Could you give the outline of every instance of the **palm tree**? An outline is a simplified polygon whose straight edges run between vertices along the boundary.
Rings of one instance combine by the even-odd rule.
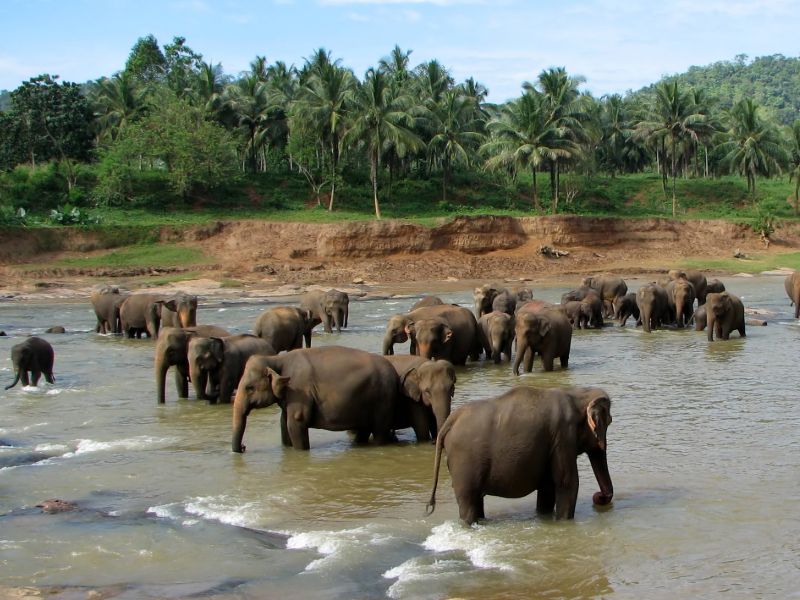
[[[768,176],[781,172],[781,167],[788,162],[788,154],[782,146],[778,130],[771,124],[759,117],[759,105],[751,99],[747,98],[736,103],[728,113],[730,125],[729,141],[723,143],[716,149],[722,157],[722,166],[746,176],[748,189],[754,202],[756,191],[756,175]]]
[[[637,137],[655,142],[665,159],[668,155],[671,163],[672,191],[672,214],[674,218],[677,213],[677,203],[675,190],[679,161],[685,151],[685,141],[704,139],[712,135],[714,128],[707,116],[699,112],[693,101],[693,95],[689,92],[681,92],[677,81],[659,83],[655,89],[656,94],[651,113],[648,119],[636,125]]]
[[[541,210],[538,194],[536,173],[548,160],[552,161],[561,150],[558,147],[558,132],[549,118],[549,109],[542,94],[534,89],[528,89],[519,98],[500,107],[500,114],[488,123],[487,128],[491,135],[491,139],[482,145],[480,151],[488,157],[484,166],[491,171],[502,170],[516,174],[524,170],[530,170],[532,177],[532,204],[536,211]]]
[[[107,137],[112,140],[128,125],[142,114],[146,106],[146,87],[138,85],[135,78],[126,71],[122,71],[109,78],[100,79],[91,90],[90,97],[98,124],[100,128],[99,137],[103,138]]]
[[[427,120],[432,136],[428,144],[431,157],[441,165],[443,174],[442,188],[443,192],[443,201],[447,201],[447,191],[452,165],[458,163],[469,164],[471,151],[479,145],[485,137],[482,132],[483,122],[476,114],[473,100],[462,93],[460,89],[449,89],[442,93],[439,100],[427,114]]]
[[[339,166],[341,136],[344,132],[351,101],[355,89],[356,79],[350,70],[338,66],[338,60],[331,63],[329,54],[320,49],[316,53],[312,61],[307,63],[304,69],[305,81],[298,92],[298,97],[293,107],[298,118],[303,119],[317,131],[323,140],[330,157],[331,179],[331,191],[328,209],[332,211],[334,205],[336,182]]]
[[[227,81],[220,63],[214,64],[207,62],[201,61],[199,65],[199,69],[194,81],[193,90],[193,95],[197,104],[203,108],[207,117],[212,117],[217,116],[223,102],[223,92]]]
[[[409,69],[410,57],[412,50],[404,51],[396,44],[389,56],[382,58],[379,62],[379,70],[384,73],[390,76],[393,81],[401,84],[408,80],[410,76]]]
[[[226,89],[224,105],[244,141],[242,150],[243,158],[243,163],[251,172],[262,171],[266,169],[266,151],[274,131],[274,108],[269,99],[267,86],[264,82],[260,81],[257,74],[250,73],[243,76],[237,82]]]
[[[800,120],[796,120],[791,127],[789,139],[790,155],[790,182],[792,178],[795,180],[794,201],[794,212],[797,217],[800,204]]]
[[[357,89],[353,101],[353,119],[343,141],[352,144],[359,142],[365,146],[370,162],[370,172],[376,218],[380,219],[381,215],[378,197],[377,177],[382,151],[390,144],[395,148],[416,150],[423,147],[423,142],[412,130],[415,118],[407,111],[410,103],[408,97],[394,94],[395,87],[390,85],[389,76],[384,72],[370,68],[366,73],[365,80]]]

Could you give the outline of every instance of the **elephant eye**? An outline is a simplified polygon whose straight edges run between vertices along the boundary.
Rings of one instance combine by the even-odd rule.
[[[249,384],[245,386],[245,391],[248,393],[252,394],[255,390],[254,386]]]

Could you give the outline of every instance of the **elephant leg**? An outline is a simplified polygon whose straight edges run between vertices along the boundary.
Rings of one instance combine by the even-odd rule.
[[[303,336],[305,340],[305,345],[306,349],[311,347],[311,343],[312,331],[309,329],[303,333]]]
[[[290,411],[287,415],[287,428],[292,445],[295,449],[302,450],[310,450],[308,422],[304,411],[301,407]]]
[[[564,369],[568,368],[569,357],[569,353],[567,352],[559,357],[561,368]]]
[[[188,367],[185,365],[176,365],[174,377],[175,377],[176,390],[179,398],[188,398]]]
[[[480,490],[466,492],[468,491],[460,492],[455,489],[455,494],[458,502],[460,519],[470,526],[480,519],[485,519],[484,506],[484,499]]]
[[[415,402],[411,409],[412,426],[414,430],[416,438],[418,442],[426,442],[431,440],[431,436],[429,420],[424,406],[419,403]]]
[[[556,519],[573,519],[578,493],[578,473],[577,462],[574,456],[563,456],[564,448],[555,452],[562,452],[562,456],[554,458],[553,472],[555,484],[554,485]]]
[[[331,322],[332,320],[330,315],[325,314],[323,319],[324,331],[327,333],[332,333],[332,327]]]
[[[356,444],[368,444],[371,433],[369,430],[364,429],[360,429],[355,431],[354,440]]]
[[[410,355],[418,355],[416,341],[414,337],[411,337],[410,344],[410,349],[409,351]]]
[[[303,337],[304,337],[302,333],[299,333],[293,340],[291,349],[299,349],[303,347]]]
[[[553,480],[549,472],[545,474],[545,475],[539,485],[537,493],[537,500],[536,511],[540,514],[552,514],[555,507],[555,489]]]
[[[550,352],[541,353],[542,364],[544,370],[549,372],[554,370],[554,360],[555,356]]]
[[[37,370],[33,370],[32,372],[31,370],[31,381],[33,386],[37,387],[41,376],[41,371]]]
[[[535,354],[534,348],[528,347],[525,353],[524,358],[524,366],[525,372],[532,373]]]
[[[287,420],[286,411],[282,409],[281,414],[280,422],[281,432],[281,437],[282,445],[286,447],[292,447],[292,442],[289,433],[287,425]]]
[[[746,337],[745,329],[745,325],[744,321],[742,321],[737,328],[738,331],[741,337]]]
[[[23,368],[22,367],[19,371],[20,375],[20,381],[22,382],[23,386],[30,386],[30,380],[29,375],[27,370]]]

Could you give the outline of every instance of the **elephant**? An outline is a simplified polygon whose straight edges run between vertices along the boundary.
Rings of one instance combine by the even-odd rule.
[[[695,297],[698,301],[698,306],[702,306],[705,302],[706,295],[712,290],[707,290],[707,280],[704,274],[697,270],[683,270],[673,269],[668,272],[668,280],[674,280],[683,278],[690,282],[694,289]]]
[[[298,349],[275,356],[253,356],[248,360],[234,400],[232,426],[232,451],[240,453],[247,449],[242,442],[249,413],[254,409],[263,408],[277,403],[281,409],[281,435],[283,445],[306,451],[310,448],[309,427],[337,431],[356,430],[356,442],[367,442],[371,433],[377,444],[393,441],[392,427],[394,422],[396,405],[401,393],[400,381],[395,368],[384,357],[357,349],[339,346]]]
[[[636,299],[640,314],[640,318],[644,332],[650,333],[652,329],[658,329],[669,317],[669,302],[667,293],[664,288],[656,283],[652,283],[642,286],[637,292]]]
[[[65,327],[61,326],[53,326],[47,329],[46,329],[44,333],[53,334],[62,334],[66,333]]]
[[[591,316],[589,309],[589,304],[579,301],[568,301],[567,303],[562,305],[559,307],[569,319],[570,323],[574,329],[589,328],[590,324]]]
[[[428,515],[434,511],[442,452],[444,448],[461,520],[470,525],[485,517],[484,500],[485,495],[519,498],[538,490],[536,508],[540,514],[555,514],[556,519],[574,519],[579,484],[577,456],[586,452],[600,488],[593,496],[593,504],[606,505],[612,502],[614,491],[607,464],[607,430],[612,421],[610,400],[606,392],[598,388],[539,389],[520,386],[494,398],[474,401],[453,411],[440,431],[436,443],[432,492],[427,507]]]
[[[7,390],[13,388],[21,379],[23,386],[33,385],[37,386],[42,373],[48,383],[55,384],[55,379],[53,374],[54,356],[54,351],[50,343],[43,339],[32,335],[19,344],[12,346],[11,355],[13,366],[16,375],[13,382],[3,389]]]
[[[534,313],[546,308],[555,308],[558,306],[543,300],[531,300],[518,305],[515,313],[516,317],[526,313]]]
[[[196,296],[191,296],[180,293],[171,298],[152,294],[135,294],[128,296],[120,306],[120,315],[121,331],[129,337],[140,337],[144,334],[152,338],[157,338],[159,329],[162,324],[162,317],[166,316],[165,325],[181,327],[190,327],[196,325],[196,316],[197,300]]]
[[[440,358],[448,360],[454,364],[461,365],[465,364],[468,357],[476,360],[480,357],[481,348],[478,336],[478,327],[474,316],[468,309],[453,305],[443,305],[420,308],[402,315],[395,315],[390,319],[383,341],[383,355],[394,355],[393,347],[395,343],[403,343],[411,339],[411,354],[415,354],[428,358]]]
[[[473,294],[475,319],[477,319],[493,310],[492,305],[496,296],[502,293],[505,293],[510,296],[511,294],[505,288],[492,284],[485,284],[475,289]]]
[[[584,327],[590,327],[598,329],[602,329],[604,325],[603,308],[603,302],[597,294],[588,294],[580,301],[581,313],[589,319],[584,323]]]
[[[677,327],[682,328],[691,320],[693,313],[695,294],[694,286],[684,276],[670,281],[665,288],[667,295],[670,317],[676,323]]]
[[[698,306],[693,315],[694,329],[696,331],[701,331],[705,329],[707,325],[706,304]]]
[[[332,324],[336,326],[337,333],[341,333],[341,327],[348,327],[349,303],[349,297],[346,293],[333,289],[326,291],[316,290],[304,293],[300,300],[300,309],[311,313],[312,317],[310,328],[306,336],[306,345],[310,348],[311,329],[322,322],[326,333],[332,333]]]
[[[411,307],[410,311],[416,310],[418,308],[441,305],[446,304],[437,296],[427,295],[429,296],[424,296],[419,300]]]
[[[295,307],[287,307],[281,306],[266,310],[257,318],[254,328],[254,335],[266,340],[272,347],[276,353],[302,347],[304,336],[309,335],[306,347],[310,347],[312,315],[310,311]]]
[[[794,318],[796,319],[800,318],[800,272],[793,272],[785,278],[784,284],[787,294],[795,308],[794,311]]]
[[[503,312],[513,316],[516,310],[517,300],[516,295],[506,290],[496,295],[492,302],[492,312]]]
[[[554,367],[554,358],[559,357],[562,369],[567,369],[572,337],[572,327],[567,317],[560,309],[555,307],[551,308],[546,307],[536,312],[523,312],[517,315],[515,328],[516,342],[516,355],[513,366],[514,375],[519,375],[519,367],[524,358],[526,372],[532,372],[534,356],[537,352],[541,357],[544,371],[552,371]]]
[[[727,292],[707,294],[705,305],[706,309],[707,333],[708,341],[713,341],[715,332],[718,339],[728,340],[732,331],[737,329],[741,337],[746,337],[744,307],[739,297]]]
[[[580,287],[565,293],[561,297],[561,304],[565,304],[570,301],[580,301],[590,294],[596,294],[599,298],[599,292],[593,288],[586,286],[582,286]]]
[[[115,286],[104,285],[93,290],[90,296],[90,301],[93,307],[97,320],[95,332],[103,334],[110,333],[121,333],[120,316],[120,305],[128,298],[129,294],[121,294],[119,288]]]
[[[512,345],[515,335],[515,318],[505,312],[495,311],[482,316],[478,322],[478,332],[479,340],[485,352],[487,359],[493,359],[496,364],[500,363],[503,353],[510,362],[512,354]]]
[[[617,297],[614,301],[613,305],[614,309],[614,317],[617,321],[620,327],[624,327],[627,320],[630,316],[633,316],[637,325],[639,324],[640,314],[636,299],[636,293],[629,293],[624,296]]]
[[[592,276],[584,278],[581,285],[590,287],[596,290],[600,295],[605,308],[605,316],[613,316],[613,311],[612,306],[615,298],[626,295],[628,290],[627,284],[621,277],[611,274],[607,274],[599,276]]]
[[[160,326],[167,327],[189,327],[196,326],[196,316],[198,301],[197,296],[181,293],[177,293],[172,299],[164,301],[161,308],[160,319],[161,317]]]
[[[718,279],[715,278],[707,281],[705,291],[706,295],[709,293],[720,293],[726,291],[725,285]],[[705,296],[704,299],[705,302]]]
[[[207,400],[213,404],[217,402],[229,403],[234,391],[239,383],[247,361],[252,355],[274,355],[275,351],[267,341],[249,334],[240,334],[223,338],[217,337],[201,338],[196,336],[189,340],[188,349],[189,374],[198,399]],[[213,393],[206,391],[210,387]]]
[[[529,287],[520,287],[515,290],[516,298],[518,303],[525,302],[529,301],[533,299],[533,290]]]
[[[429,360],[422,357],[404,355],[385,357],[395,369],[399,377],[402,393],[397,402],[393,426],[395,430],[413,427],[418,442],[434,440],[450,413],[452,400],[455,390],[456,378],[455,369],[448,360]]]
[[[161,329],[156,344],[154,359],[154,364],[157,393],[157,402],[161,404],[165,403],[166,387],[166,373],[171,366],[175,366],[175,380],[178,397],[187,399],[188,395],[189,368],[188,355],[189,340],[194,337],[215,337],[219,338],[231,335],[224,329],[211,325],[201,325],[193,327],[185,328],[165,327]]]

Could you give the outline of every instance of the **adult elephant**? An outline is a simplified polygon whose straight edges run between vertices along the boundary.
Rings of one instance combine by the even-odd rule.
[[[504,293],[510,296],[510,292],[504,288],[495,284],[485,284],[475,289],[473,294],[474,310],[475,318],[478,319],[485,314],[493,311],[492,305],[495,299],[499,294]]]
[[[166,375],[170,367],[174,367],[175,382],[179,398],[188,398],[188,386],[190,370],[188,360],[188,353],[189,341],[194,337],[215,337],[222,338],[230,335],[228,331],[222,328],[211,325],[201,325],[193,327],[185,328],[165,327],[160,330],[154,354],[154,365],[157,393],[157,402],[161,404],[165,403],[166,387]]]
[[[15,377],[12,383],[4,388],[6,390],[11,389],[21,380],[24,387],[30,385],[37,386],[42,373],[47,381],[52,384],[56,382],[53,374],[54,356],[54,351],[50,343],[43,339],[32,335],[19,344],[12,346],[11,351],[11,356]]]
[[[402,394],[397,400],[393,429],[397,430],[413,427],[418,442],[434,440],[450,413],[452,400],[455,391],[456,375],[452,364],[445,360],[430,360],[416,356],[403,355],[385,357],[395,369],[399,377]]]
[[[482,316],[478,322],[478,334],[480,343],[488,359],[492,359],[498,365],[501,361],[503,353],[510,362],[512,355],[512,346],[515,335],[515,318],[505,312],[494,311]]]
[[[120,305],[120,320],[122,332],[129,337],[140,337],[145,334],[152,338],[157,338],[163,315],[167,317],[166,323],[174,327],[187,327],[196,326],[197,297],[180,293],[172,297],[150,294],[132,294]],[[170,311],[175,315],[169,315]]]
[[[517,298],[515,294],[507,290],[503,290],[502,292],[496,295],[492,303],[492,312],[503,312],[509,315],[514,315],[516,310]]]
[[[643,286],[637,291],[636,299],[640,314],[640,318],[644,332],[650,333],[652,329],[658,329],[669,317],[669,302],[666,290],[661,286],[656,283],[651,283]]]
[[[346,293],[333,289],[328,291],[316,290],[305,293],[300,300],[300,309],[311,313],[311,325],[306,336],[306,345],[310,348],[311,329],[322,322],[325,333],[332,333],[334,325],[339,334],[342,328],[348,326],[349,306],[349,297]]]
[[[516,288],[515,293],[516,299],[518,303],[523,303],[529,301],[533,299],[533,290],[529,287],[523,287]]]
[[[698,306],[693,315],[694,329],[696,331],[701,331],[705,329],[707,325],[707,321],[706,304]]]
[[[668,272],[668,280],[675,280],[683,278],[690,282],[694,289],[695,296],[698,301],[698,306],[702,306],[705,302],[706,295],[712,290],[707,290],[707,279],[704,274],[697,270],[690,269],[686,270],[673,269]]]
[[[785,278],[784,284],[786,292],[795,308],[794,313],[794,319],[800,318],[800,272],[793,272]]]
[[[617,297],[613,303],[614,313],[614,317],[617,321],[620,327],[624,327],[626,322],[629,317],[633,316],[635,320],[635,324],[638,324],[640,319],[640,313],[636,298],[636,293],[629,293],[624,296]]]
[[[478,336],[478,327],[474,316],[468,309],[453,305],[442,305],[421,308],[402,315],[395,315],[390,319],[383,341],[383,355],[394,354],[393,345],[411,339],[411,353],[427,358],[444,359],[456,365],[464,365],[468,359],[476,360],[480,357],[481,348]]]
[[[309,335],[307,347],[310,347],[310,335],[312,326],[312,315],[310,311],[295,307],[281,307],[272,308],[265,311],[257,318],[254,327],[254,334],[268,342],[277,353],[303,347],[303,337]]]
[[[440,431],[436,444],[433,487],[428,505],[429,514],[434,510],[442,450],[446,450],[448,466],[461,520],[470,525],[485,517],[484,499],[486,495],[514,498],[523,497],[537,490],[537,511],[546,514],[554,512],[557,519],[573,519],[579,486],[577,456],[586,452],[600,488],[593,496],[593,503],[600,505],[610,504],[614,493],[607,463],[607,429],[612,421],[609,396],[600,388],[537,389],[526,387],[517,387],[497,397],[472,402],[454,410]]]
[[[433,306],[437,306],[445,304],[438,296],[428,295],[424,296],[413,305],[410,310],[412,311],[418,308]]]
[[[669,281],[665,289],[670,313],[670,318],[676,323],[677,327],[682,328],[691,321],[693,313],[695,296],[695,292],[693,284],[684,277],[680,277]]]
[[[713,341],[715,332],[718,339],[728,340],[732,331],[737,329],[741,337],[746,337],[745,326],[744,307],[742,302],[736,295],[727,292],[707,294],[705,306],[708,331],[707,336],[709,341]]]
[[[718,279],[714,278],[715,279],[708,280],[705,290],[706,294],[711,293],[720,293],[726,291],[725,285]]]
[[[545,307],[536,312],[523,311],[517,314],[515,330],[516,340],[516,355],[513,366],[514,375],[519,375],[519,365],[525,360],[525,371],[531,373],[535,354],[540,354],[544,371],[552,371],[554,367],[554,358],[559,358],[562,369],[566,369],[568,365],[572,334],[572,326],[563,311],[558,307]]]
[[[254,356],[248,361],[237,392],[233,408],[232,451],[240,453],[245,451],[243,440],[248,415],[252,410],[278,404],[281,408],[281,435],[283,445],[305,450],[310,448],[309,427],[337,431],[356,430],[358,442],[367,442],[371,433],[377,443],[388,443],[394,439],[392,432],[396,406],[400,393],[400,382],[395,368],[383,357],[360,350],[341,346],[327,346],[318,348],[297,349],[287,353],[273,356]]]
[[[208,400],[212,404],[218,401],[229,404],[234,391],[238,385],[248,359],[254,355],[274,355],[275,351],[265,340],[249,334],[241,334],[222,338],[216,337],[203,338],[195,337],[189,340],[188,351],[189,374],[198,399]]]
[[[120,316],[120,306],[127,299],[128,294],[121,294],[119,288],[115,286],[103,285],[93,290],[90,296],[90,301],[93,307],[97,320],[95,332],[103,334],[110,333],[121,333]]]
[[[580,287],[569,291],[561,295],[561,305],[571,301],[581,301],[589,295],[593,294],[600,298],[600,293],[596,290],[588,286],[584,285]]]
[[[605,315],[610,316],[614,314],[612,308],[614,299],[620,296],[625,296],[629,290],[626,283],[621,277],[611,274],[605,274],[598,276],[592,276],[584,278],[581,285],[595,289],[599,294],[604,305],[605,309]]]

